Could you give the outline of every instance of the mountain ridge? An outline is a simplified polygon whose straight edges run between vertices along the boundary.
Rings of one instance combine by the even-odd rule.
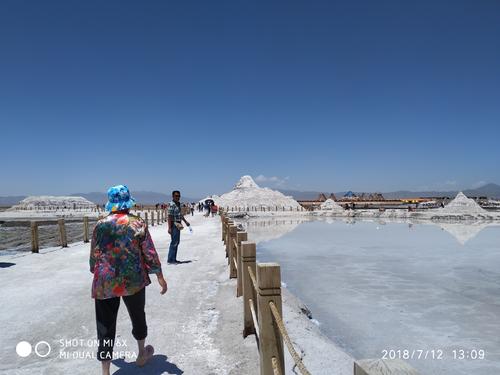
[[[401,199],[417,197],[439,197],[446,196],[452,198],[456,196],[460,190],[438,191],[418,191],[401,190],[397,191],[381,193],[387,199]],[[139,204],[152,204],[169,202],[171,198],[169,194],[147,191],[135,191],[133,196]],[[486,196],[493,199],[500,199],[500,185],[493,183],[489,183],[477,188],[461,190],[466,196]],[[328,198],[331,192],[287,190],[285,189],[276,189],[280,192],[297,200],[313,200],[317,198],[320,193],[324,193]],[[81,196],[97,204],[104,204],[107,200],[107,193],[93,192],[88,193],[79,193],[69,194],[69,196]],[[28,196],[0,196],[0,206],[10,206],[16,204]],[[182,202],[197,202],[202,198],[182,197]],[[347,192],[343,191],[334,193],[337,198],[341,197]]]

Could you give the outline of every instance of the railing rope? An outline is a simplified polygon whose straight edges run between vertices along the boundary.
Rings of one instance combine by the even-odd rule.
[[[276,357],[272,357],[272,363],[273,371],[274,375],[281,375],[281,371],[279,367],[278,361]]]
[[[304,375],[311,375],[309,371],[305,367],[300,357],[294,348],[285,326],[282,320],[279,312],[272,300],[269,304],[270,310],[271,308],[272,315],[278,327],[280,334],[288,349],[290,354],[299,370]]]
[[[251,297],[248,301],[249,306],[251,313],[252,322],[254,330],[255,335],[257,340],[257,344],[259,344],[259,338],[260,338],[258,321],[257,318],[257,314],[255,310],[255,303],[253,299]]]
[[[249,266],[248,271],[249,275],[252,285],[252,286],[256,292],[257,290],[258,292],[258,288],[256,278],[254,273],[252,269]]]

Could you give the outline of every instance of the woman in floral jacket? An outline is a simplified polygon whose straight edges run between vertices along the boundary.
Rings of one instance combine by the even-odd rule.
[[[101,362],[103,375],[109,374],[113,348],[116,332],[116,321],[121,297],[123,299],[132,322],[132,334],[138,342],[139,351],[136,363],[142,367],[153,354],[154,350],[151,345],[145,346],[145,339],[147,335],[147,329],[145,313],[145,287],[151,283],[149,274],[155,273],[162,289],[161,294],[167,293],[167,284],[162,274],[161,264],[146,224],[141,218],[130,214],[129,210],[135,203],[127,187],[123,185],[119,185],[109,188],[108,193],[109,201],[106,206],[106,210],[111,212],[108,216],[98,221],[93,233],[90,254],[90,270],[94,275],[92,286],[92,296],[95,300],[97,331],[99,346],[97,356]]]

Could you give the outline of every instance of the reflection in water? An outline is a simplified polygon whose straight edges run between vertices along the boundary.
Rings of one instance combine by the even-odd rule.
[[[357,222],[374,222],[381,226],[390,223],[408,223],[409,230],[414,230],[414,224],[424,224],[433,225],[438,227],[452,235],[459,243],[463,245],[467,242],[474,238],[484,229],[488,227],[500,227],[500,224],[492,222],[476,221],[464,223],[463,221],[457,222],[449,222],[445,223],[441,222],[437,223],[432,221],[417,220],[417,221],[409,219],[401,220],[368,219],[356,218],[349,218],[337,219],[329,217],[323,220],[328,224],[333,224],[342,221],[349,225],[353,225]]]
[[[442,223],[438,224],[441,228],[452,235],[459,243],[463,245],[467,242],[475,237],[485,228],[491,226],[500,226],[497,224],[488,223],[480,222],[475,222],[467,224],[457,223]]]
[[[259,244],[257,248],[258,262],[277,262],[281,265],[282,278],[291,292],[297,295],[311,310],[313,315],[321,324],[322,331],[356,358],[378,358],[384,349],[404,349],[443,350],[445,357],[441,360],[408,360],[421,374],[460,375],[479,375],[500,374],[500,324],[500,272],[498,266],[500,255],[498,244],[500,226],[495,223],[435,223],[428,221],[358,220],[332,219],[325,218],[298,225],[290,232],[277,240]],[[489,353],[486,359],[479,361],[468,360],[460,361],[453,360],[453,350],[462,349],[469,350],[480,348]],[[266,231],[273,232],[266,222]]]
[[[305,217],[299,218],[276,219],[264,218],[253,218],[249,220],[234,220],[236,224],[240,224],[248,234],[248,240],[257,243],[277,239],[292,231],[300,224],[310,220],[309,218]]]

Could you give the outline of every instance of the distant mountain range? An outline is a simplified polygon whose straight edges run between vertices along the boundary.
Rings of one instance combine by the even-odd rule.
[[[386,199],[406,198],[417,197],[439,197],[446,196],[452,198],[459,192],[452,189],[452,191],[399,191],[382,193]],[[139,204],[153,204],[167,202],[171,201],[171,196],[168,194],[144,191],[138,191],[133,194]],[[463,193],[468,196],[485,196],[491,198],[500,199],[500,185],[489,183],[478,188],[463,190]],[[284,195],[291,196],[297,200],[311,200],[316,199],[321,192],[317,191],[307,191],[285,190],[279,189]],[[72,196],[81,196],[97,204],[104,204],[107,200],[107,194],[98,192],[93,192],[89,193],[83,193],[69,194]],[[0,206],[12,206],[27,197],[25,196],[6,196],[0,198]],[[202,198],[182,197],[182,202],[197,202]],[[335,196],[339,199],[347,192],[334,192]],[[328,197],[331,192],[322,192]]]
[[[441,197],[446,196],[452,198],[460,191],[457,190],[453,190],[449,191],[404,191],[386,192],[381,194],[387,199],[400,199],[416,197]],[[500,185],[490,183],[475,189],[469,189],[463,190],[463,193],[468,196],[472,196],[476,197],[481,196],[485,196],[491,198],[500,198]],[[285,190],[279,189],[283,194],[291,196],[297,200],[312,200],[317,198],[320,193],[324,193],[328,197],[331,192],[307,191]],[[347,192],[343,191],[344,192],[334,192],[335,196],[338,198],[342,197]],[[353,192],[360,195],[363,192]],[[374,193],[368,191],[365,193]]]
[[[133,196],[139,204],[150,204],[163,203],[171,201],[171,195],[162,193],[143,191],[137,191],[133,193]],[[103,204],[107,202],[107,194],[98,192],[93,192],[89,193],[80,193],[70,194],[70,196],[80,196],[85,198],[92,202],[99,204]],[[16,204],[28,196],[7,196],[5,197],[0,197],[0,206],[10,206]],[[199,201],[199,199],[188,197],[183,197],[180,199],[184,202],[195,202]]]

